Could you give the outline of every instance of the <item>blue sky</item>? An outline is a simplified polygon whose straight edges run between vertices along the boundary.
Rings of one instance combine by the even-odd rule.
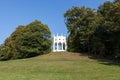
[[[48,25],[53,35],[54,34],[66,34],[67,32],[67,30],[64,21],[64,14],[66,11],[74,6],[84,6],[97,9],[98,6],[102,4],[106,1],[111,1],[109,0],[0,0],[0,44],[2,44],[6,38],[10,36],[11,33],[15,30],[18,25],[26,25],[35,20],[39,20],[43,23]]]

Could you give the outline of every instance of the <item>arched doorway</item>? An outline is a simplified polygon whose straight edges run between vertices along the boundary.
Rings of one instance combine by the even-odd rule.
[[[63,50],[65,50],[65,43],[63,43]]]
[[[62,43],[60,41],[58,44],[58,50],[62,50]]]

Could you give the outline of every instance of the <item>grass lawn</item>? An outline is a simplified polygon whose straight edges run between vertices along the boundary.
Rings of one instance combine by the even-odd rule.
[[[37,57],[25,59],[17,60],[4,61],[0,61],[0,80],[120,80],[120,64],[110,64],[109,62],[105,61],[92,59],[87,56],[83,56],[79,54],[75,53],[61,52],[57,53],[51,53],[46,55],[42,55]]]

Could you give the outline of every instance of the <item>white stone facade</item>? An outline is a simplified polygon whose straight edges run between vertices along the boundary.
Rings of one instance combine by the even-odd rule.
[[[67,51],[67,37],[64,35],[59,35],[61,36],[57,35],[54,35],[52,39],[53,44],[52,47],[52,51],[54,52]]]

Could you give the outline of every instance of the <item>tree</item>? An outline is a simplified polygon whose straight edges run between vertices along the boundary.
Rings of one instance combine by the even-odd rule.
[[[92,9],[91,8],[79,7],[74,7],[66,11],[65,15],[64,13],[65,21],[69,34],[68,41],[68,49],[69,51],[86,52],[97,55],[105,57],[114,58],[120,58],[120,0],[116,0],[112,2],[110,2],[108,1],[103,4],[99,6],[98,10],[96,12]]]
[[[21,47],[19,48],[21,53],[26,54],[24,53],[29,54],[27,56],[25,55],[25,57],[29,57],[41,54],[44,54],[50,52],[51,48],[51,42],[50,37],[51,39],[51,33],[47,25],[45,25],[40,22],[36,20],[37,21],[35,21],[31,23],[26,26],[24,31],[22,41],[21,39],[22,44],[21,42]]]
[[[116,57],[117,55],[117,57],[119,56],[120,58],[120,43],[119,38],[120,40],[119,36],[120,38],[120,11],[119,13],[120,7],[119,8],[120,4],[120,0],[116,0],[113,2],[106,2],[102,5],[99,7],[98,12],[99,13],[102,15],[103,19],[102,28],[103,26],[105,31],[103,32],[106,33],[102,36],[104,36],[104,43],[106,47],[106,52],[105,52],[107,56]]]
[[[90,37],[93,33],[94,31],[93,32],[94,28],[93,30],[92,25],[95,20],[96,14],[93,9],[89,8],[81,7],[74,7],[66,11],[65,15],[64,13],[65,21],[66,25],[69,33],[70,34],[68,38],[68,50],[71,51],[78,51],[76,52],[80,51],[84,51],[88,50],[89,47],[86,45],[89,45],[89,41]]]
[[[50,37],[51,39],[51,33],[47,25],[41,23],[40,21],[36,20],[34,21],[29,24],[25,26],[21,26],[23,25],[17,27],[17,29],[12,33],[10,37],[5,40],[4,47],[4,52],[1,54],[0,59],[2,60],[13,59],[24,58],[36,56],[42,54],[44,54],[50,52],[51,48],[51,42]]]

